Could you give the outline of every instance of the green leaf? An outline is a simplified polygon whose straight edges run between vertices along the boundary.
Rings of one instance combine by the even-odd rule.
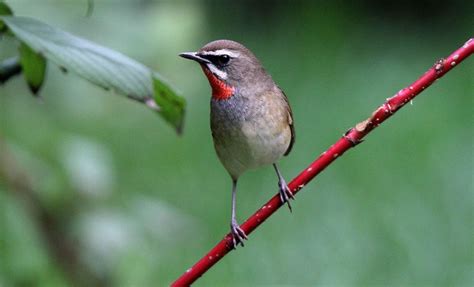
[[[131,59],[120,53],[68,33],[31,18],[23,17],[2,16],[0,18],[8,27],[15,37],[51,62],[56,64],[63,70],[70,71],[91,82],[108,90],[112,90],[117,93],[145,104],[158,112],[179,131],[184,117],[184,110],[185,102],[183,98],[178,97],[174,91],[153,71],[142,64]]]
[[[46,68],[46,59],[42,56],[31,49],[30,47],[23,43],[22,42],[19,48],[20,56],[20,61],[24,76],[26,80],[31,91],[36,95],[41,87],[44,81]]]
[[[1,1],[0,4],[0,15],[13,15],[13,11],[11,9],[5,2]]]
[[[154,88],[154,98],[155,102],[160,108],[161,113],[164,118],[175,126],[177,130],[178,134],[181,134],[183,126],[185,109],[186,103],[184,99],[176,94],[170,87],[159,75],[155,73],[153,78]]]
[[[6,3],[2,2],[0,2],[0,16],[3,15],[13,15],[13,13],[11,9]],[[0,20],[0,33],[4,32],[6,29],[6,27],[2,20],[1,22]]]

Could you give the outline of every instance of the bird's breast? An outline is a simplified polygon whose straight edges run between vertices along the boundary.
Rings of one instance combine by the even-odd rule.
[[[285,152],[291,139],[291,132],[287,121],[285,112],[279,101],[264,96],[260,97],[244,97],[237,94],[224,101],[211,99],[211,126],[214,143],[218,155],[222,163],[231,174],[239,174],[248,169],[276,162]]]

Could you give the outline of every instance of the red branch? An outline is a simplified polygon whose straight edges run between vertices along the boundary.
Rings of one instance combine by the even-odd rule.
[[[409,86],[401,90],[373,112],[371,116],[346,132],[339,140],[324,152],[310,165],[305,169],[295,178],[288,185],[292,192],[295,194],[336,159],[348,150],[361,142],[364,137],[370,132],[377,127],[434,82],[471,55],[474,51],[474,38],[471,38],[460,48],[445,59],[441,59],[434,64],[428,71],[417,80]],[[175,281],[171,286],[188,286],[201,276],[228,253],[232,250],[232,239],[229,233],[223,239],[192,267],[190,268]],[[278,193],[251,216],[241,226],[245,233],[249,234],[281,207],[281,203]]]

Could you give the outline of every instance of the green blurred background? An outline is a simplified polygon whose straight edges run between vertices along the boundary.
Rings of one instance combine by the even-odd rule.
[[[7,0],[17,15],[30,16],[122,52],[162,73],[189,101],[183,137],[178,137],[159,117],[145,107],[91,85],[72,74],[63,75],[55,65],[50,65],[41,100],[32,97],[20,76],[0,86],[0,127],[1,165],[17,179],[13,183],[4,173],[0,178],[0,286],[163,286],[172,282],[228,232],[231,181],[214,153],[209,126],[210,88],[198,65],[177,57],[179,52],[196,50],[211,40],[226,38],[242,42],[256,54],[288,96],[294,111],[297,137],[293,153],[281,161],[281,170],[289,181],[355,123],[366,118],[383,101],[416,79],[438,59],[449,54],[473,35],[474,7],[473,1],[314,1],[310,2],[230,1],[94,1],[92,16],[86,17],[87,1],[57,1]],[[314,286],[472,286],[474,282],[473,128],[474,62],[468,59],[373,133],[359,146],[342,157],[297,195],[292,215],[283,208],[251,235],[247,245],[230,254],[201,278],[195,286],[309,285]],[[237,210],[241,222],[277,192],[275,171],[269,167],[245,174],[240,181]],[[0,40],[0,60],[16,54],[15,42],[7,38]]]

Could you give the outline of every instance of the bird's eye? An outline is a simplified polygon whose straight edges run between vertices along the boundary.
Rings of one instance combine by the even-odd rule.
[[[201,57],[206,59],[213,63],[215,65],[219,67],[223,67],[227,65],[229,62],[231,58],[229,55],[223,54],[219,55],[207,54],[203,54],[205,55],[201,55]]]
[[[229,60],[230,62],[230,57],[227,55],[222,55],[218,57],[218,61],[220,65],[224,65],[228,64]]]

